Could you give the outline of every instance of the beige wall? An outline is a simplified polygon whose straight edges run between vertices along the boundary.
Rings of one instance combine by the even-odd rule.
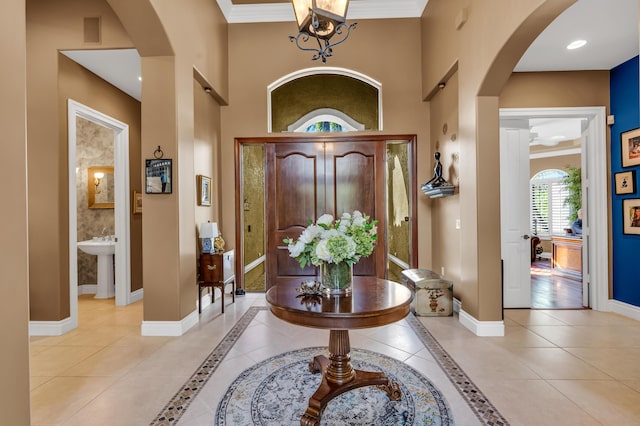
[[[0,353],[0,407],[3,423],[14,425],[26,425],[30,424],[28,312],[28,276],[27,183],[26,126],[26,55],[25,2],[21,0],[4,1],[0,18],[0,51],[3,57],[2,74],[0,81],[0,125],[4,133],[3,154],[0,158],[0,178],[5,184],[3,190],[3,207],[0,211],[0,233],[2,237],[0,244],[0,336],[4,347]]]
[[[429,100],[437,90],[437,83],[447,80],[457,69],[458,73],[458,101],[459,187],[459,215],[461,222],[460,252],[461,268],[456,293],[462,302],[462,309],[476,319],[483,321],[498,321],[502,319],[501,267],[499,208],[499,143],[498,96],[518,60],[537,35],[574,0],[492,0],[480,3],[467,0],[433,0],[428,3],[422,18],[422,95]],[[455,22],[464,7],[469,20],[457,29]],[[434,248],[443,242],[434,238]],[[496,11],[500,11],[500,19],[496,19]]]
[[[106,48],[132,47],[127,35],[108,5],[101,0],[65,0],[54,2],[39,0],[28,0],[27,5],[27,89],[29,182],[30,278],[31,320],[60,320],[69,316],[68,166],[67,155],[66,100],[62,98],[62,92],[67,89],[76,96],[82,98],[77,100],[116,118],[120,119],[113,109],[104,108],[112,104],[113,96],[107,96],[102,105],[90,104],[91,99],[101,99],[106,92],[91,92],[85,84],[86,80],[76,85],[58,73],[59,49]],[[102,43],[83,43],[83,20],[84,16],[100,16],[102,24]],[[37,182],[50,182],[43,186]]]
[[[58,107],[61,114],[59,123],[60,129],[60,137],[59,142],[65,150],[68,138],[67,121],[67,100],[72,99],[122,122],[129,126],[129,158],[130,194],[134,190],[141,192],[143,187],[140,155],[141,133],[141,103],[128,95],[119,90],[60,53],[59,55],[58,70],[58,90],[59,102]],[[142,217],[130,213],[130,245],[131,267],[131,287],[132,291],[142,288]],[[68,300],[68,290],[66,296]]]
[[[458,160],[460,148],[458,140],[458,75],[456,72],[447,82],[446,87],[435,93],[431,100],[431,152],[440,152],[444,178],[453,185],[459,185],[458,177],[460,173]],[[462,262],[460,249],[461,241],[464,236],[461,231],[456,229],[456,220],[460,218],[460,196],[458,190],[453,196],[433,199],[429,199],[432,213],[433,235],[434,242],[432,260],[433,264],[432,270],[440,275],[444,272],[445,277],[454,282],[454,297],[460,298],[458,286],[456,284],[460,282]],[[432,155],[425,163],[430,166],[432,173],[436,161]]]
[[[222,184],[221,199],[227,201],[223,204],[222,221],[225,235],[234,235],[235,217],[235,206],[228,200],[234,200],[234,138],[271,136],[267,133],[267,86],[278,79],[293,72],[323,65],[311,60],[310,52],[302,52],[286,38],[295,32],[295,25],[291,22],[280,23],[250,24],[231,24],[229,30],[230,94],[229,105],[222,109],[223,126],[222,133]],[[391,19],[387,20],[359,20],[348,41],[334,48],[334,56],[327,61],[327,66],[343,68],[364,74],[382,83],[383,115],[383,134],[417,134],[417,154],[419,158],[427,158],[430,154],[428,142],[428,106],[420,99],[420,21],[416,19]],[[428,265],[430,257],[431,236],[427,201],[421,198],[418,202],[419,220],[419,264]],[[418,181],[423,182],[430,173],[431,165],[418,160]]]

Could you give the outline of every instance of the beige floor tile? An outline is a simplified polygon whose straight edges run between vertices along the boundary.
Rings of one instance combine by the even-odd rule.
[[[65,376],[121,376],[137,366],[141,362],[147,358],[155,351],[154,347],[149,348],[141,345],[142,346],[109,346],[96,353],[63,372],[60,375]]]
[[[584,309],[586,310],[544,310],[545,313],[564,322],[569,325],[594,325],[633,326],[637,327],[640,323],[636,320],[613,313],[609,312],[602,312]]]
[[[529,327],[533,332],[561,347],[631,347],[638,346],[638,342],[630,336],[640,333],[640,329],[631,331],[628,327],[602,326],[536,326]]]
[[[32,393],[31,401],[32,423],[37,424],[58,424],[69,419],[115,382],[113,378],[97,377],[57,377],[35,389]]]
[[[620,426],[625,425],[638,425],[640,421],[640,393],[619,382],[612,381],[571,380],[573,381],[550,381],[549,383],[574,402],[578,406],[595,418],[603,424]]]
[[[55,377],[49,376],[31,376],[30,379],[30,390],[32,391],[36,388],[45,383],[53,379]]]
[[[620,380],[640,380],[640,348],[567,348],[567,351],[579,358],[601,370],[613,378]]]
[[[34,376],[56,376],[60,375],[65,371],[99,351],[103,348],[99,346],[53,346],[46,350],[34,355],[30,357],[30,373]]]
[[[587,363],[563,349],[559,348],[515,348],[510,350],[514,354],[543,379],[571,379],[575,380],[594,379],[611,380],[611,376],[607,375],[601,370]]]
[[[504,347],[528,347],[532,348],[537,347],[556,347],[556,345],[540,336],[534,333],[528,329],[520,325],[514,326],[505,326],[505,335],[501,337],[485,337],[486,341]]]
[[[134,426],[147,425],[151,422],[180,387],[186,381],[187,377],[148,377],[143,380],[133,377],[122,378],[87,404],[71,418],[65,422],[63,426]]]
[[[526,426],[554,425],[571,426],[601,426],[600,422],[577,406],[574,402],[543,380],[493,380],[489,378],[474,381],[493,404],[506,418],[511,425]]]
[[[520,310],[511,309],[504,311],[504,317],[514,321],[519,324],[528,326],[533,325],[567,325],[566,323],[550,315],[545,311],[538,310],[518,309]]]

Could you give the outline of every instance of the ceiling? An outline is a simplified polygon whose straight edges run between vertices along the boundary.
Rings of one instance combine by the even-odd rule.
[[[558,17],[532,44],[516,66],[515,71],[608,70],[637,55],[639,51],[638,20],[638,0],[578,0],[575,4]],[[136,99],[140,100],[140,60],[135,50],[131,49],[111,50],[64,51],[63,53]],[[294,21],[293,10],[289,0],[216,0],[229,23]],[[350,0],[348,20],[420,17],[428,0]],[[584,48],[568,51],[565,46],[576,39],[585,39],[588,43]]]

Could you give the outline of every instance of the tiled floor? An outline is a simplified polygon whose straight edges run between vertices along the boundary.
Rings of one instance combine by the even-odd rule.
[[[456,317],[419,318],[502,414],[514,425],[638,425],[640,419],[640,322],[616,315],[586,310],[509,310],[505,312],[506,337],[476,337],[460,325]],[[225,314],[221,316],[219,300],[205,310],[198,325],[179,338],[139,336],[143,302],[116,308],[112,300],[95,300],[88,296],[81,296],[79,306],[80,327],[60,337],[35,337],[31,339],[32,425],[148,425],[247,309],[253,305],[264,305],[263,294],[247,294],[226,307]],[[327,331],[298,328],[284,323],[266,311],[258,314],[180,421],[182,425],[211,425],[217,402],[229,383],[244,369],[265,358],[294,348],[327,344]],[[457,425],[474,424],[475,419],[409,327],[402,322],[381,328],[351,332],[351,346],[374,350],[403,360],[429,377],[440,387],[452,407]]]

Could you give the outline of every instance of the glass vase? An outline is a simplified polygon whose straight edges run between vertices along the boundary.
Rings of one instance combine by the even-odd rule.
[[[329,263],[323,262],[320,268],[322,288],[327,293],[337,295],[350,293],[352,286],[352,265],[346,262],[336,263]]]

